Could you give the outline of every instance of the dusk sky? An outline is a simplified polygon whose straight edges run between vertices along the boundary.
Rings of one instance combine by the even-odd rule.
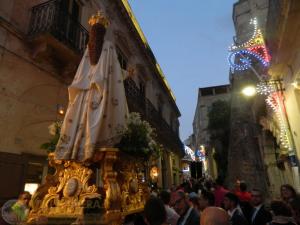
[[[198,88],[217,85],[228,84],[229,65],[227,59],[228,53],[227,49],[232,42],[234,31],[232,19],[232,5],[238,0],[214,0],[210,1],[192,0],[129,0],[133,11],[148,41],[150,46],[168,81],[172,90],[176,97],[176,102],[182,115],[180,119],[180,136],[183,142],[193,131],[192,126],[197,100]]]

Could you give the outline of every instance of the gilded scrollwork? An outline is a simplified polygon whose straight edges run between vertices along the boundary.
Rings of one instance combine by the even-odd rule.
[[[138,212],[143,210],[143,209],[148,192],[146,187],[138,177],[138,170],[143,167],[142,161],[136,158],[132,158],[128,156],[122,155],[117,162],[119,174],[118,179],[121,189],[121,193],[122,198],[121,200],[122,214],[125,216],[129,214]]]
[[[47,194],[43,188],[37,191],[33,197],[31,204],[33,209],[31,211],[29,217],[29,221],[33,219],[41,216],[52,217],[76,217],[82,215],[83,205],[86,199],[91,198],[100,198],[100,194],[97,191],[97,187],[94,185],[89,185],[88,182],[91,176],[92,172],[88,167],[86,167],[80,163],[78,163],[71,161],[55,161],[53,155],[49,155],[50,160],[49,164],[55,167],[57,170],[53,178],[56,182],[52,182],[50,186],[48,182],[47,190]],[[44,191],[43,196],[41,196],[41,191]],[[40,196],[38,198],[34,196]]]
[[[78,163],[73,161],[55,160],[52,153],[49,156],[49,164],[56,168],[56,174],[48,176],[46,184],[41,186],[33,197],[31,202],[32,208],[30,215],[29,221],[43,216],[48,218],[52,217],[69,218],[75,218],[83,215],[83,206],[86,200],[90,198],[100,198],[99,190],[103,190],[104,204],[105,213],[103,215],[103,224],[121,224],[125,216],[133,213],[142,212],[148,193],[147,186],[141,179],[139,172],[143,166],[143,161],[119,152],[116,148],[103,148],[97,151],[93,159],[93,163],[97,163],[102,172],[101,172],[104,185],[103,189],[99,189],[95,185],[90,185],[89,182],[92,174],[92,170],[82,163]]]

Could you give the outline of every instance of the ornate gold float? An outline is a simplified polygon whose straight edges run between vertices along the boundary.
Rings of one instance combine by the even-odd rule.
[[[85,201],[89,199],[99,198],[103,204],[103,214],[101,224],[122,224],[123,219],[128,215],[142,211],[146,200],[149,194],[146,183],[143,183],[138,171],[143,165],[143,161],[119,152],[117,148],[101,148],[96,152],[93,163],[89,164],[84,164],[71,161],[55,160],[53,154],[49,154],[49,165],[55,168],[55,174],[46,176],[46,183],[40,186],[32,198],[31,203],[32,209],[29,216],[28,223],[35,224],[39,223],[40,218],[46,218],[49,220],[62,220],[71,222],[83,216],[83,210]],[[91,170],[91,165],[97,165],[101,172],[99,176],[103,179],[103,186],[97,186],[94,178],[94,185],[91,178],[97,174]]]

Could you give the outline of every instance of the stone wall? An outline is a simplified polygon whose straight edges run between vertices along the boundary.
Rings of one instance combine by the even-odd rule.
[[[27,163],[31,162],[36,163],[35,156],[41,156],[41,160],[46,159],[47,152],[40,149],[40,145],[48,141],[50,137],[48,130],[48,126],[55,121],[64,119],[57,112],[57,105],[62,105],[66,110],[68,102],[68,95],[67,88],[74,75],[81,56],[68,47],[63,41],[53,47],[49,40],[50,35],[43,39],[37,39],[41,36],[31,38],[28,34],[32,7],[45,2],[44,0],[2,0],[0,4],[0,104],[0,151],[2,159],[12,154],[14,164],[17,169],[13,181],[7,185],[17,185],[19,188],[5,197],[16,197],[27,180],[19,174],[26,174]],[[158,108],[157,96],[161,95],[164,101],[164,109],[162,114],[167,123],[171,124],[171,118],[176,121],[180,115],[173,101],[163,86],[162,81],[146,53],[143,45],[133,28],[129,19],[125,17],[126,12],[120,10],[121,1],[99,1],[93,0],[89,1],[80,1],[79,18],[80,23],[88,30],[87,19],[100,8],[111,19],[111,25],[107,33],[107,38],[115,42],[126,55],[129,65],[137,68],[134,80],[139,87],[139,80],[144,80],[146,87],[146,97]],[[1,173],[0,180],[11,179],[8,173]],[[33,159],[22,162],[24,153]],[[0,160],[1,165],[5,164],[6,168],[12,168],[5,161]],[[52,52],[65,52],[65,55],[56,54]],[[43,42],[37,44],[36,40]],[[6,192],[1,190],[1,195]],[[70,61],[72,66],[68,67]]]
[[[267,176],[262,156],[262,149],[260,148],[258,136],[258,125],[255,117],[253,108],[255,101],[261,101],[255,98],[247,98],[241,95],[242,88],[250,84],[256,84],[257,78],[251,69],[248,70],[239,72],[235,72],[229,76],[231,76],[232,93],[231,106],[231,122],[230,147],[228,157],[228,173],[226,182],[229,187],[233,189],[236,179],[243,180],[248,184],[249,189],[254,188],[259,188],[267,193],[268,188],[267,181]],[[267,15],[268,1],[246,0],[240,0],[233,6],[233,19],[236,31],[236,40],[239,45],[252,37],[254,29],[252,25],[250,25],[250,20],[255,17],[257,18],[259,27],[264,31]],[[263,73],[258,64],[254,69],[259,73]]]

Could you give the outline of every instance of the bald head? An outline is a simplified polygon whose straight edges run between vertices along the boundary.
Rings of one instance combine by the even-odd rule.
[[[215,207],[208,207],[202,212],[201,216],[201,220],[200,225],[230,225],[229,221],[229,217],[226,211],[221,208]]]

